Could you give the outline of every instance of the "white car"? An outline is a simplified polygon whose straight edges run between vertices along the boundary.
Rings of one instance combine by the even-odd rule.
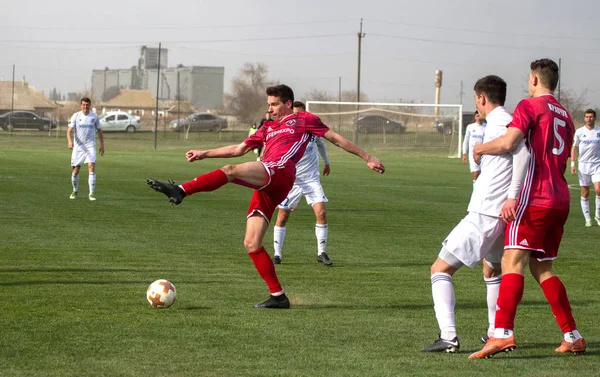
[[[102,131],[124,131],[132,133],[140,129],[141,125],[139,116],[135,116],[125,112],[117,111],[110,111],[103,114],[99,117],[100,124]]]

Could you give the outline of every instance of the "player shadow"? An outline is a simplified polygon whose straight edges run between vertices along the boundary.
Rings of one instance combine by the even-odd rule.
[[[138,285],[147,286],[150,282],[147,280],[140,281],[138,280],[134,281],[112,280],[79,280],[75,281],[61,280],[30,280],[28,281],[6,282],[0,282],[0,286],[21,286],[44,285]],[[216,281],[177,281],[177,284],[218,284],[221,282],[214,280]]]
[[[205,306],[187,306],[185,307],[178,307],[178,310],[197,311],[204,310],[209,310],[213,309],[213,308]]]
[[[357,310],[431,310],[432,306],[432,303],[414,304],[379,305],[357,304],[297,304],[292,303],[292,308],[295,309],[322,310],[336,309]],[[472,303],[466,303],[456,304],[455,308],[458,310],[477,309],[481,309],[482,306],[480,302],[474,302]]]
[[[0,273],[18,273],[31,272],[54,273],[63,273],[92,272],[142,272],[147,271],[142,269],[91,269],[81,268],[31,268],[9,267],[4,268],[0,268]]]

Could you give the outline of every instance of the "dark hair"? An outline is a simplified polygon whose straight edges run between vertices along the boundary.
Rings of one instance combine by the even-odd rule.
[[[277,97],[284,103],[290,101],[294,102],[294,94],[292,89],[286,85],[282,84],[279,85],[267,87],[266,92],[267,95]]]
[[[474,86],[474,90],[477,95],[484,94],[491,103],[502,106],[504,105],[506,98],[507,85],[505,81],[498,76],[494,75],[488,75],[478,80]]]
[[[594,118],[596,118],[596,114],[595,110],[591,109],[587,109],[584,114],[584,115],[587,114],[593,114]]]
[[[293,104],[293,108],[303,108],[301,109],[306,110],[305,104],[303,102],[299,101],[294,101]]]
[[[475,110],[473,114],[474,115],[478,115],[479,114],[478,110]]]
[[[558,83],[559,77],[559,71],[558,66],[553,60],[546,58],[542,59],[536,60],[530,64],[531,71],[539,77],[542,86],[553,91],[556,89]]]
[[[91,102],[90,98],[86,97],[83,97],[80,102],[81,103],[85,102],[91,104]]]

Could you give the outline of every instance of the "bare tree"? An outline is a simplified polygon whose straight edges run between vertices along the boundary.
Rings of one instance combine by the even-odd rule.
[[[265,89],[272,84],[267,78],[268,69],[266,65],[262,63],[245,63],[238,76],[234,77],[232,81],[232,92],[224,94],[225,108],[228,113],[237,117],[244,122],[250,123],[262,118],[267,109]]]
[[[582,122],[584,118],[584,113],[589,107],[589,103],[586,98],[588,92],[587,88],[579,95],[573,90],[565,90],[561,91],[561,103],[570,113],[572,118],[576,124]]]
[[[107,102],[121,94],[120,88],[117,86],[112,86],[108,88],[107,88],[105,92],[103,93],[102,98],[102,102]]]

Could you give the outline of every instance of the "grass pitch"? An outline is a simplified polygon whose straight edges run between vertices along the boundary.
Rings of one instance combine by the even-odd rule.
[[[438,330],[432,305],[429,269],[445,236],[465,214],[471,188],[469,170],[456,159],[405,156],[394,150],[374,150],[388,168],[383,177],[368,170],[361,160],[330,147],[332,174],[321,179],[328,197],[329,230],[328,253],[336,265],[329,269],[317,263],[313,212],[303,201],[289,221],[282,265],[277,266],[278,275],[293,304],[291,311],[254,310],[251,306],[269,295],[242,246],[246,210],[252,191],[230,184],[215,192],[193,195],[178,207],[171,207],[165,197],[146,188],[146,177],[184,181],[228,163],[252,160],[253,154],[232,160],[209,160],[188,164],[182,155],[194,146],[217,145],[218,141],[161,140],[157,152],[148,138],[106,135],[106,155],[97,159],[97,202],[87,201],[87,171],[82,167],[79,198],[70,201],[70,153],[63,138],[1,136],[0,143],[0,293],[3,302],[0,317],[0,376],[489,376],[494,374],[535,376],[600,375],[598,322],[600,283],[598,278],[600,227],[585,228],[577,191],[573,191],[571,214],[555,270],[567,286],[578,327],[588,341],[588,355],[577,357],[553,353],[563,337],[537,284],[528,275],[525,294],[516,319],[518,350],[487,360],[467,360],[467,356],[481,347],[478,340],[488,326],[481,268],[460,270],[454,278],[457,301],[456,317],[462,348],[460,354],[425,354],[418,351],[436,339]],[[178,289],[178,300],[170,310],[153,310],[145,299],[146,286],[158,278],[170,279]],[[272,227],[265,238],[266,249],[272,254]]]

